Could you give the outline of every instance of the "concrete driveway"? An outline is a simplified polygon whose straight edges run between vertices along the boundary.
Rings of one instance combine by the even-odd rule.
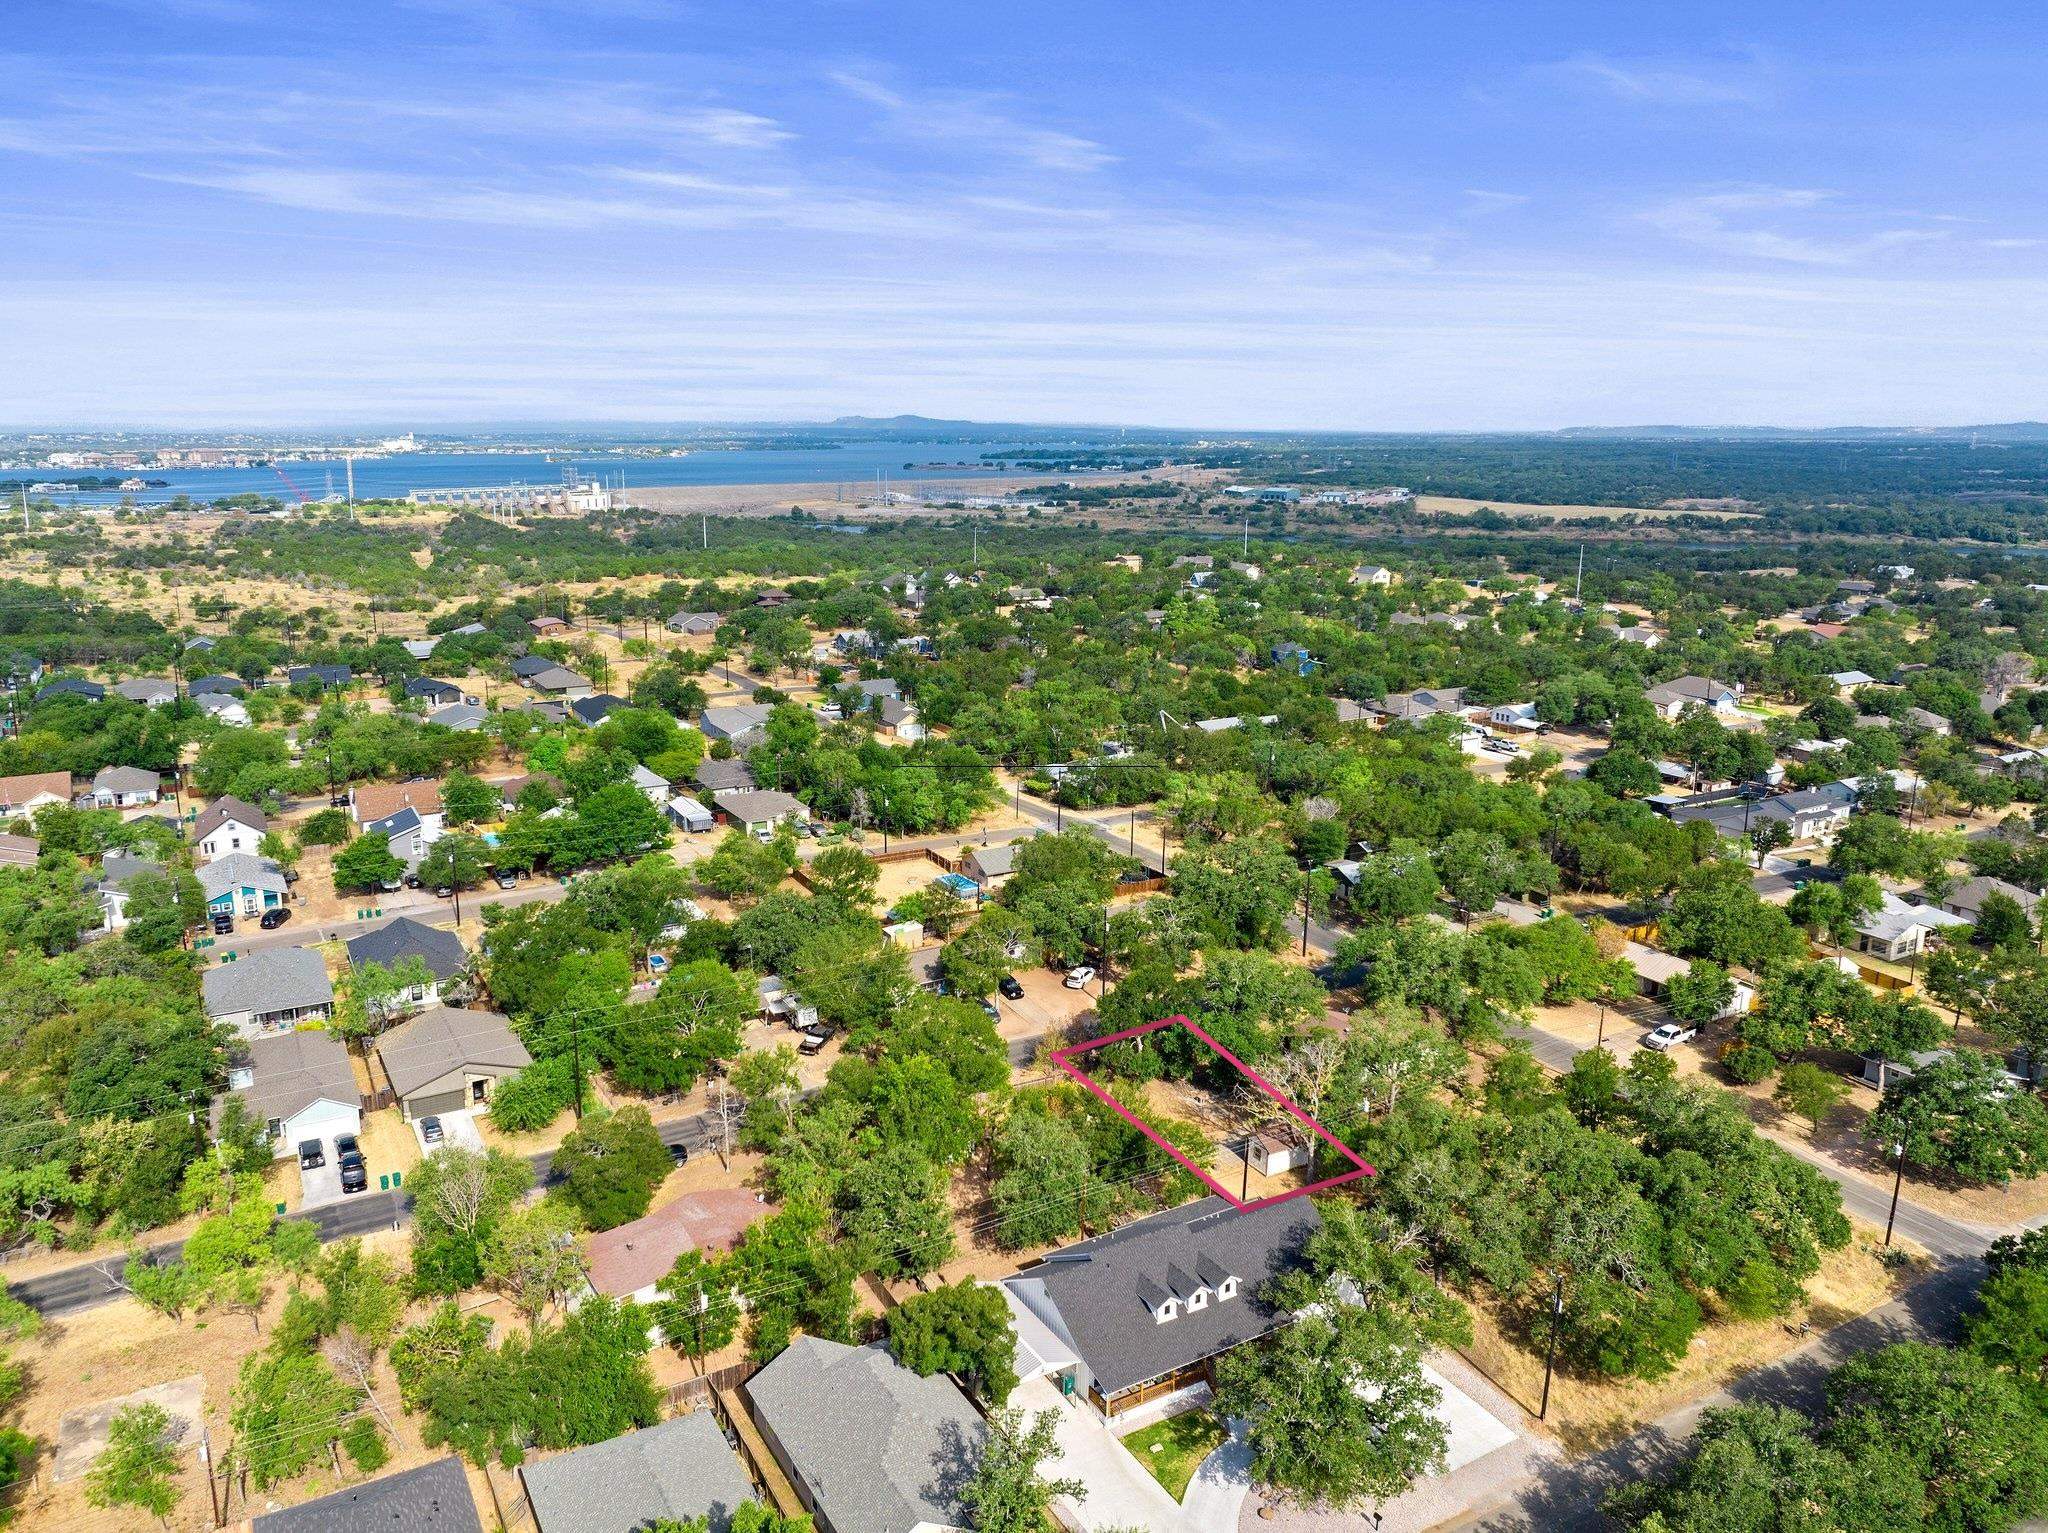
[[[1195,1533],[1195,1528],[1161,1486],[1082,1399],[1063,1397],[1043,1375],[1033,1375],[1019,1384],[1010,1401],[1031,1420],[1047,1410],[1055,1414],[1055,1439],[1061,1454],[1046,1469],[1051,1476],[1078,1478],[1088,1489],[1079,1503],[1062,1497],[1054,1503],[1062,1524],[1086,1533],[1096,1529],[1141,1528],[1150,1533]]]
[[[337,1201],[343,1196],[338,1159],[331,1140],[323,1140],[324,1163],[316,1168],[300,1168],[301,1188],[300,1208],[305,1209]]]
[[[428,1145],[422,1127],[423,1118],[414,1120],[412,1126],[424,1156],[443,1146],[456,1145],[479,1151],[485,1150],[485,1143],[474,1119],[473,1112],[466,1109],[437,1115],[442,1128],[442,1139],[440,1145]]]

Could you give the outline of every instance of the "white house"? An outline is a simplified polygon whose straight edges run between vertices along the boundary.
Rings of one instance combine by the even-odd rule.
[[[1491,723],[1499,727],[1520,730],[1534,730],[1539,724],[1536,705],[1532,702],[1516,702],[1498,705],[1489,710],[1488,717]]]
[[[1741,687],[1709,678],[1692,675],[1684,675],[1646,689],[1645,698],[1659,715],[1668,720],[1675,720],[1691,709],[1702,708],[1722,715],[1735,713],[1741,694]]]
[[[674,791],[669,783],[643,764],[636,763],[631,772],[629,779],[632,785],[641,791],[653,807],[660,809],[666,807]]]
[[[155,771],[127,766],[108,766],[100,769],[94,776],[89,794],[89,806],[100,808],[125,808],[145,806],[156,803],[162,795],[161,777]]]
[[[223,797],[207,807],[200,816],[194,828],[200,862],[210,862],[237,852],[255,853],[268,829],[267,817],[253,806],[231,797]]]
[[[249,1039],[239,1045],[230,1064],[229,1095],[240,1099],[252,1120],[261,1125],[277,1159],[289,1158],[301,1142],[316,1140],[330,1144],[335,1136],[361,1132],[361,1095],[346,1048],[339,1039],[324,1031],[294,1031]],[[224,1096],[216,1106],[217,1114],[229,1098]]]

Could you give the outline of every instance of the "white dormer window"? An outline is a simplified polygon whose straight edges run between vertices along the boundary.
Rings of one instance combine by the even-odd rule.
[[[1238,1291],[1238,1279],[1234,1274],[1226,1277],[1216,1286],[1216,1296],[1220,1302],[1234,1298]]]
[[[1176,1319],[1179,1311],[1178,1302],[1169,1296],[1154,1309],[1155,1323],[1163,1324]]]
[[[1197,1289],[1187,1297],[1186,1304],[1190,1312],[1206,1309],[1212,1291],[1205,1286]]]

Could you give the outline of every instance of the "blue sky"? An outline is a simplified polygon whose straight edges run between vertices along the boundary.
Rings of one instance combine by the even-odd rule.
[[[543,419],[804,419],[859,412],[1234,428],[1507,429],[1587,424],[1954,423],[2048,416],[2048,120],[2040,7],[1984,4],[1951,23],[1916,4],[1150,4],[758,4],[487,0],[68,0],[11,18],[0,139],[0,423],[216,425]]]

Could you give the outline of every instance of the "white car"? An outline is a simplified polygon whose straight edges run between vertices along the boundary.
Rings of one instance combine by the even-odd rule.
[[[1673,1023],[1665,1023],[1649,1033],[1643,1040],[1644,1046],[1656,1050],[1667,1050],[1678,1044],[1692,1041],[1697,1035],[1697,1028]]]
[[[1064,987],[1071,990],[1080,990],[1096,978],[1096,971],[1092,966],[1082,965],[1068,971],[1063,980]]]

